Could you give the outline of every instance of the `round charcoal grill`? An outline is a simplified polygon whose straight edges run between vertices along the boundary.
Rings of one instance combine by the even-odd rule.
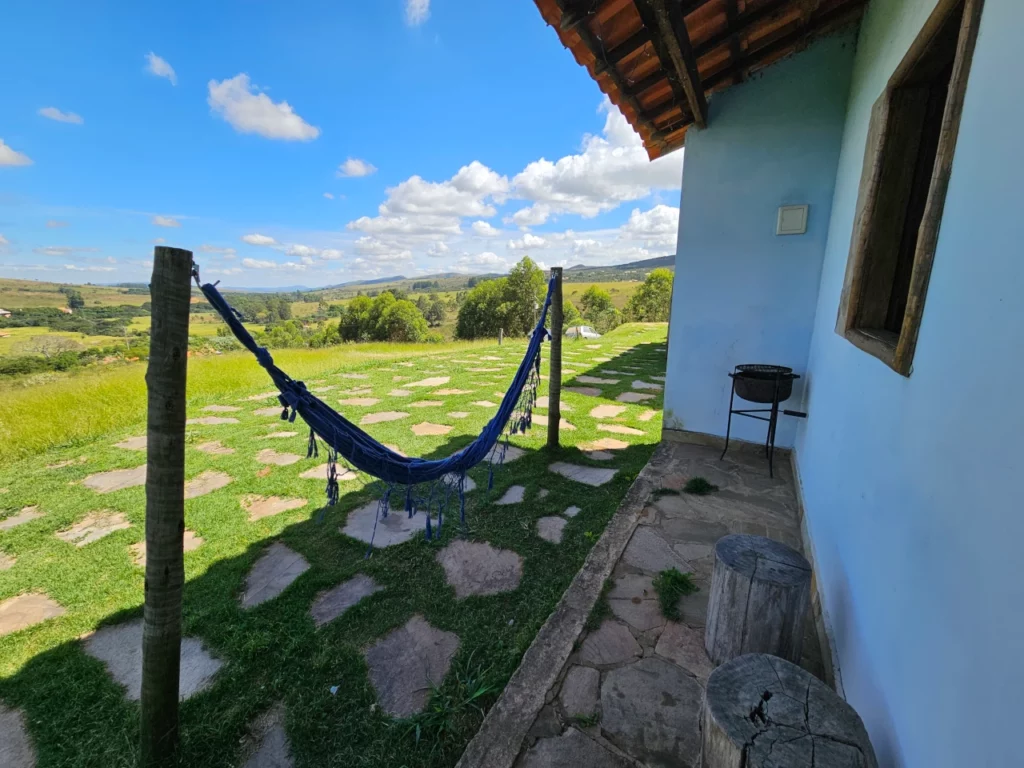
[[[762,364],[740,364],[729,375],[732,380],[732,390],[730,402],[725,444],[722,454],[723,459],[728,448],[733,414],[767,422],[768,427],[765,449],[768,460],[770,476],[773,476],[773,462],[776,427],[780,404],[791,396],[794,380],[800,378],[790,367]],[[769,408],[749,409],[745,408],[735,409],[734,402],[736,397],[752,403],[769,404]],[[800,417],[806,416],[804,412],[784,410],[783,414]]]
[[[793,380],[799,377],[792,373],[792,369],[782,366],[758,364],[737,365],[731,376],[734,380],[735,394],[742,399],[750,402],[767,404],[786,401],[792,395]]]

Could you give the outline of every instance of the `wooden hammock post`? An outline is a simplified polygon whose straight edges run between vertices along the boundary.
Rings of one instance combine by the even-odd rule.
[[[176,765],[178,742],[178,720],[183,562],[186,384],[192,253],[184,249],[156,246],[151,284],[152,320],[150,353],[146,376],[148,399],[146,501],[146,565],[141,697],[141,758],[145,767]]]
[[[550,332],[549,399],[547,444],[548,448],[557,448],[559,444],[561,378],[562,364],[563,305],[562,284],[562,267],[552,267],[551,272],[555,283],[552,296]]]

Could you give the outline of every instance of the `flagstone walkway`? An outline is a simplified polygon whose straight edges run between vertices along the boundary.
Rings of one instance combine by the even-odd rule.
[[[764,457],[746,449],[732,452],[720,462],[716,448],[668,443],[661,448],[669,454],[654,481],[655,490],[637,512],[637,524],[607,583],[603,621],[581,634],[536,717],[515,763],[518,768],[553,768],[577,764],[593,768],[644,766],[655,768],[695,768],[699,763],[699,716],[705,682],[713,667],[704,650],[703,635],[716,540],[732,532],[765,535],[800,549],[800,533],[791,472],[787,462],[776,462],[776,479],[769,478]],[[700,591],[679,601],[680,622],[665,620],[652,581],[661,570],[674,567],[691,574]],[[805,630],[803,667],[820,677],[825,676],[813,620],[809,615]],[[721,489],[705,497],[681,493],[687,480],[700,475]]]

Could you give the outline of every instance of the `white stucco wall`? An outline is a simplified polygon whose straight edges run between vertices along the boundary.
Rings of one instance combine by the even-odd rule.
[[[802,54],[768,69],[762,75],[711,99],[708,130],[691,129],[687,136],[668,358],[668,386],[665,393],[665,423],[668,428],[725,435],[731,382],[727,375],[737,363],[786,364],[802,375],[806,366],[841,142],[853,55],[854,32],[821,41]],[[775,235],[779,205],[810,204],[808,231],[802,235]],[[767,424],[744,418],[733,418],[733,436],[763,443]],[[778,424],[776,445],[792,446],[797,420],[782,416]],[[803,383],[799,381],[786,407],[800,410]]]
[[[834,324],[847,261],[871,107],[932,9],[936,0],[874,0],[861,28],[809,360],[809,418],[797,438],[797,457],[820,586],[834,631],[846,695],[866,720],[882,766],[948,768],[1024,765],[1016,735],[1020,694],[1024,687],[1024,504],[1017,483],[1023,460],[1024,406],[1019,390],[1024,377],[1024,142],[1024,101],[1019,80],[1024,1],[986,0],[912,375],[905,379],[834,333]]]

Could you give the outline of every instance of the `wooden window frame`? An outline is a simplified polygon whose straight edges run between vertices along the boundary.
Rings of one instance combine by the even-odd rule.
[[[972,59],[976,43],[984,0],[940,0],[873,107],[866,147],[852,239],[835,331],[862,350],[876,357],[904,377],[910,375],[949,182]],[[936,157],[914,252],[908,299],[899,335],[857,327],[857,320],[868,298],[867,282],[874,238],[884,237],[886,228],[892,232],[892,223],[885,220],[887,209],[879,201],[884,171],[893,167],[885,162],[887,148],[900,140],[901,123],[897,118],[901,110],[892,108],[897,99],[907,98],[904,87],[917,65],[927,53],[950,18],[962,6],[963,10],[947,97],[944,108]]]

